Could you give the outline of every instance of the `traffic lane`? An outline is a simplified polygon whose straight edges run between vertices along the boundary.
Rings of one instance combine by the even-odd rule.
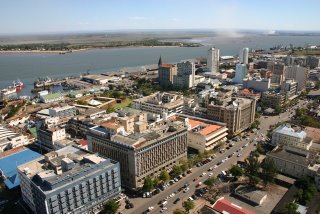
[[[231,154],[250,141],[251,140],[242,140],[244,141],[235,142],[235,145],[228,150],[222,154],[218,153],[216,158],[212,161],[200,167],[193,168],[193,172],[189,174],[188,175],[165,190],[156,195],[151,198],[144,198],[146,199],[139,198],[131,199],[132,203],[134,203],[135,207],[132,209],[126,211],[129,211],[124,213],[141,213],[147,210],[147,208],[152,206],[156,208],[152,211],[152,213],[156,213],[158,204],[159,201],[164,199],[167,196],[176,191],[186,183],[186,182],[191,183],[195,177],[199,177],[202,173],[202,172],[206,172],[210,167],[212,167],[226,157]],[[141,205],[136,206],[136,203]],[[140,199],[140,203],[139,202]]]
[[[190,184],[190,190],[186,193],[179,193],[173,198],[172,202],[168,201],[167,208],[169,209],[163,213],[172,213],[175,209],[183,207],[182,206],[183,201],[189,200],[187,199],[192,196],[197,188],[196,186],[199,182],[203,182],[209,178],[208,173],[210,172],[205,172],[207,173],[205,176],[201,177],[196,181]],[[255,149],[255,147],[251,144],[247,147],[246,147],[241,151],[242,155],[241,157],[237,157],[237,155],[233,155],[230,159],[227,160],[212,171],[210,171],[214,174],[212,175],[217,177],[222,171],[225,171],[231,168],[238,160],[242,160],[249,155],[251,151]],[[173,201],[177,198],[178,198],[179,196],[180,200],[177,204],[173,204]],[[199,188],[204,186],[205,185],[201,185]],[[155,213],[158,213],[157,210],[155,210]]]

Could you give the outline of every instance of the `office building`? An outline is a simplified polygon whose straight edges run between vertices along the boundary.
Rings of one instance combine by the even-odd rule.
[[[281,85],[281,84],[285,79],[286,77],[284,72],[285,70],[285,64],[280,62],[269,61],[267,67],[268,70],[272,72],[271,81],[272,84],[276,84]]]
[[[228,129],[225,126],[211,123],[208,122],[210,121],[203,121],[199,118],[197,119],[188,119],[188,146],[197,150],[201,153],[205,151],[210,151],[215,148],[221,143],[222,143],[226,142],[228,133]]]
[[[256,101],[255,99],[241,98],[232,98],[230,97],[223,100],[217,100],[208,105],[207,110],[208,118],[217,121],[222,122],[227,124],[229,135],[235,135],[250,127],[254,121],[255,117]]]
[[[237,84],[241,84],[243,83],[243,79],[247,77],[248,73],[248,70],[246,64],[236,64],[236,68],[235,77],[233,78],[233,82]]]
[[[271,140],[272,145],[279,146],[287,146],[294,147],[305,150],[309,150],[312,144],[312,139],[308,137],[307,136],[306,132],[302,130],[298,131],[296,131],[288,125],[283,125],[278,127],[273,131],[272,138],[272,142]]]
[[[195,67],[194,63],[187,61],[186,62],[182,62],[177,64],[177,73],[173,78],[173,87],[176,89],[188,89],[193,87],[195,83]]]
[[[66,106],[51,108],[49,110],[49,116],[53,117],[57,117],[64,118],[71,117],[75,116],[77,111],[76,110],[75,106],[71,106],[67,105]]]
[[[22,197],[23,201],[29,206],[33,213],[40,214],[55,214],[66,213],[79,214],[86,213],[98,206],[102,205],[105,201],[118,196],[121,192],[121,187],[119,163],[109,159],[102,158],[96,154],[92,154],[84,150],[69,146],[62,149],[48,153],[44,156],[27,163],[18,166],[18,172],[21,180],[20,184]]]
[[[243,48],[240,52],[239,55],[239,59],[240,63],[244,64],[248,64],[249,62],[248,63],[249,55],[249,48],[245,47],[247,48]]]
[[[167,119],[165,118],[169,117],[175,113],[182,113],[183,109],[184,100],[183,95],[166,93],[158,92],[157,92],[153,94],[133,101],[133,107],[136,109],[161,115],[161,117]]]
[[[274,108],[283,106],[286,100],[286,98],[285,94],[281,93],[274,93],[268,92],[265,92],[261,93],[261,102],[264,106]]]
[[[208,71],[212,73],[214,75],[218,75],[219,73],[219,69],[220,61],[219,63],[220,57],[220,50],[216,48],[211,48],[208,50],[207,65]]]
[[[283,82],[282,82],[281,86],[281,90],[284,95],[285,93],[286,100],[290,100],[295,98],[299,95],[297,95],[298,89],[297,91],[298,87],[298,83],[296,82],[292,79],[287,79]]]
[[[160,57],[158,65],[158,79],[160,86],[164,87],[165,88],[171,88],[173,85],[173,79],[174,77],[177,73],[177,69],[176,65],[172,64],[163,64],[161,58],[162,57]]]
[[[306,59],[306,66],[310,68],[311,69],[317,68],[320,67],[320,58],[315,56],[307,56]]]
[[[28,136],[21,133],[14,131],[16,130],[11,130],[2,126],[0,126],[0,152],[4,152],[4,151],[8,150],[21,146],[26,145],[30,143]]]
[[[246,89],[251,89],[257,92],[264,92],[270,90],[271,80],[269,79],[262,78],[258,76],[256,77],[251,77],[243,79],[243,88]]]
[[[286,78],[290,79],[294,79],[298,84],[298,91],[300,91],[305,90],[307,77],[308,75],[308,69],[304,67],[301,67],[296,65],[294,66],[290,66],[286,67],[285,72],[285,74]]]
[[[144,185],[144,179],[148,176],[158,176],[162,170],[170,171],[173,166],[179,163],[180,160],[187,158],[187,127],[185,122],[178,121],[162,120],[152,125],[146,125],[146,117],[141,117],[137,115],[135,125],[142,128],[132,131],[131,127],[134,123],[129,123],[127,129],[124,125],[125,123],[120,124],[121,118],[115,118],[95,127],[91,128],[87,135],[88,145],[89,151],[97,152],[104,157],[110,158],[119,162],[121,167],[121,177],[122,185],[134,190]]]

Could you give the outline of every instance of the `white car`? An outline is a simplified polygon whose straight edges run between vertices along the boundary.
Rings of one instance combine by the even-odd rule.
[[[240,157],[242,155],[239,153],[238,152],[237,157]]]
[[[209,173],[208,175],[209,177],[213,176],[213,173]]]
[[[189,187],[185,188],[183,191],[185,194],[188,190],[189,192]]]
[[[148,208],[148,211],[151,211],[155,208],[152,206]]]
[[[218,166],[219,165],[214,165],[214,169],[216,169]]]

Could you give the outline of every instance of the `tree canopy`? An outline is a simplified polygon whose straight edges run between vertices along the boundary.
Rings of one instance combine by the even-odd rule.
[[[154,184],[152,178],[149,176],[147,176],[144,180],[144,182],[143,189],[148,192],[149,192],[154,188]]]
[[[109,200],[104,206],[104,208],[102,212],[104,214],[116,214],[118,209],[119,209],[119,205],[118,204],[115,200]]]
[[[160,176],[159,175],[160,180],[161,180],[166,183],[167,182],[169,181],[170,177],[169,173],[166,171],[161,171]]]
[[[195,207],[195,205],[193,201],[188,200],[183,202],[183,206],[187,213]]]

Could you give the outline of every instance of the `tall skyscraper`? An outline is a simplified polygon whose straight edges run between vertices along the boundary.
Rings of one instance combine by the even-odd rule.
[[[240,63],[247,64],[248,64],[249,50],[249,48],[244,48],[240,51],[239,56]]]
[[[173,83],[173,78],[175,74],[176,76],[177,70],[177,69],[176,65],[172,64],[166,64],[162,63],[162,60],[161,55],[158,62],[158,77],[159,83],[162,87],[166,88],[170,88],[171,87]]]
[[[208,71],[215,75],[219,74],[219,62],[220,54],[220,50],[216,48],[210,48],[208,51],[207,63]]]
[[[236,64],[236,69],[235,78],[234,76],[233,82],[238,83],[236,84],[241,84],[243,83],[243,79],[247,76],[248,72],[247,66],[246,64],[242,64],[238,63],[240,64]]]
[[[195,64],[192,62],[187,61],[185,62],[181,62],[177,64],[177,73],[173,78],[173,84],[174,88],[179,89],[188,89],[194,86],[195,78]]]

